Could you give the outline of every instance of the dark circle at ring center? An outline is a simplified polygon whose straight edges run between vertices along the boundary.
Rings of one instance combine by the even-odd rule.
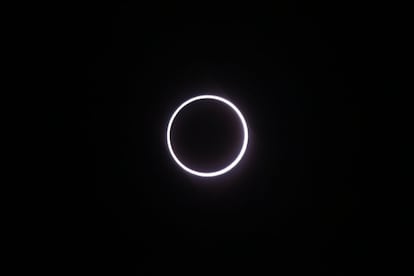
[[[207,99],[190,103],[182,109],[180,111],[175,118],[171,130],[171,142],[174,152],[179,160],[186,166],[194,170],[208,172],[220,170],[228,166],[237,156],[241,149],[243,141],[243,128],[240,119],[233,109],[224,103],[214,100]]]

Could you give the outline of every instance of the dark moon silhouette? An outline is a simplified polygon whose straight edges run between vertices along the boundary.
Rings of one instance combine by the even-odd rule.
[[[171,134],[171,142],[175,153],[182,163],[191,168],[198,171],[214,171],[222,169],[230,164],[237,156],[240,151],[243,141],[243,129],[240,120],[235,112],[230,107],[223,103],[213,100],[207,99],[191,103],[183,108],[178,114],[173,123]]]

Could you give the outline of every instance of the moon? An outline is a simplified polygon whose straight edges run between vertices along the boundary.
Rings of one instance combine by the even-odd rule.
[[[248,143],[248,129],[246,121],[244,117],[240,111],[233,103],[226,99],[215,95],[198,95],[200,96],[193,97],[187,100],[178,107],[174,112],[170,118],[168,124],[166,136],[168,149],[171,156],[176,163],[185,171],[193,175],[201,177],[214,177],[225,174],[234,168],[240,161],[243,157],[246,151]],[[190,104],[202,100],[213,100],[218,101],[225,104],[233,110],[237,115],[239,119],[243,129],[243,142],[240,151],[235,159],[226,166],[225,167],[215,171],[206,172],[204,171],[198,171],[193,169],[188,165],[183,164],[178,158],[174,152],[171,141],[171,129],[173,125],[175,119],[179,112],[184,108]]]

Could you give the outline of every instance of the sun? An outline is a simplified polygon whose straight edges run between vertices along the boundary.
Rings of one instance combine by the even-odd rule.
[[[170,119],[168,124],[166,136],[168,149],[170,154],[174,160],[182,169],[191,174],[201,177],[213,177],[225,174],[234,168],[240,161],[244,155],[247,148],[248,142],[248,129],[246,121],[244,117],[240,111],[233,103],[226,99],[215,95],[200,95],[189,99],[183,103],[175,110]],[[208,172],[204,172],[198,171],[191,169],[189,165],[185,165],[179,160],[174,152],[171,141],[171,130],[174,120],[180,111],[188,105],[192,103],[201,100],[213,100],[218,101],[225,104],[233,110],[237,115],[239,119],[243,129],[243,142],[240,151],[237,156],[230,164],[223,168],[219,170]]]

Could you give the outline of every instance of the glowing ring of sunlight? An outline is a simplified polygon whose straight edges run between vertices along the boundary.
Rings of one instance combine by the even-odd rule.
[[[239,110],[234,104],[227,100],[221,97],[213,95],[202,95],[191,98],[180,105],[175,111],[172,115],[169,121],[167,129],[167,143],[169,151],[171,155],[174,160],[181,168],[190,173],[202,177],[213,177],[218,176],[224,174],[228,172],[236,166],[240,161],[245,153],[247,147],[248,141],[248,130],[246,122],[242,114]],[[193,102],[200,100],[206,100],[204,99],[215,100],[221,102],[225,104],[231,108],[238,116],[242,125],[243,129],[243,143],[239,153],[237,157],[227,166],[219,170],[210,172],[202,172],[194,170],[185,165],[178,159],[173,150],[171,143],[171,129],[175,118],[180,111],[186,106]]]

